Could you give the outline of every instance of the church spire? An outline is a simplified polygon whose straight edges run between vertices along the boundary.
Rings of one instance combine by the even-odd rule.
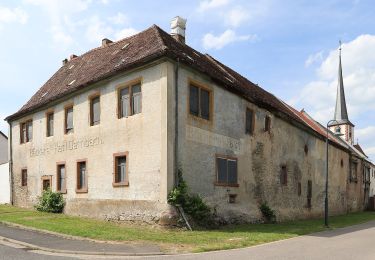
[[[341,42],[340,40],[339,57],[339,63],[338,78],[337,95],[336,100],[336,104],[334,118],[337,122],[342,123],[350,123],[348,116],[346,104],[344,88],[343,77],[342,73],[341,52]]]

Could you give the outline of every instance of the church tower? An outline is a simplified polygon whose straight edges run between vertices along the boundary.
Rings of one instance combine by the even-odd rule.
[[[338,82],[337,90],[336,103],[334,118],[335,122],[334,122],[329,125],[329,129],[336,134],[341,134],[341,138],[348,142],[348,143],[353,144],[354,142],[354,125],[349,121],[346,103],[345,96],[343,78],[342,68],[341,55],[341,43],[340,41],[339,56]]]

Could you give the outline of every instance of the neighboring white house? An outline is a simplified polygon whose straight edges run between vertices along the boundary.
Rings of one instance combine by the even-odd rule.
[[[10,201],[10,191],[9,174],[8,153],[8,140],[7,136],[0,131],[0,204],[7,203],[11,202]]]

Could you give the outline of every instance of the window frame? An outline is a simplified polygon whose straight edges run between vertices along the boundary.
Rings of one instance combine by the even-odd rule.
[[[112,186],[115,187],[120,187],[129,186],[129,153],[128,151],[126,152],[114,153],[113,156],[113,177]],[[117,158],[121,158],[119,157],[125,157],[126,159],[126,170],[125,181],[123,182],[116,182],[116,177],[118,173],[118,171]]]
[[[44,181],[49,181],[51,191],[52,189],[52,176],[48,175],[43,175],[41,178],[42,185],[41,186],[41,190],[42,192],[45,191],[43,185]]]
[[[142,107],[143,101],[143,81],[142,77],[140,77],[117,86],[117,115],[118,119],[127,118],[138,114],[142,114],[143,106]],[[136,114],[133,113],[133,87],[137,85],[140,85],[141,90],[139,96],[140,94],[140,112]],[[128,108],[129,114],[128,116],[124,116],[123,117],[122,112],[121,91],[127,88],[128,88],[129,90],[129,103]]]
[[[54,127],[55,129],[55,115],[54,111],[50,111],[46,112],[46,137],[50,137],[54,136],[55,131]],[[51,135],[51,131],[49,121],[51,114],[53,117],[52,132],[53,132]]]
[[[94,94],[89,96],[89,116],[90,126],[93,126],[100,125],[101,121],[101,97],[100,93],[96,93]],[[98,122],[94,122],[94,110],[93,101],[98,98],[99,100],[99,120]]]
[[[238,178],[238,158],[236,157],[218,154],[216,154],[215,157],[215,180],[214,184],[215,186],[232,187],[239,187]],[[228,180],[228,171],[227,174],[227,182],[219,182],[218,178],[219,176],[219,170],[218,163],[218,159],[223,159],[227,160],[236,161],[236,176],[237,178],[236,183],[229,183]]]
[[[264,119],[264,132],[269,132],[270,134],[271,126],[271,117],[268,115],[266,115]]]
[[[254,135],[255,125],[255,110],[251,108],[247,107],[246,106],[245,117],[245,133],[248,135]],[[251,124],[251,129],[247,129],[247,119],[248,121],[247,113],[250,112],[252,113]]]
[[[81,159],[76,161],[76,182],[75,189],[76,193],[88,193],[88,166],[87,159]],[[85,173],[85,187],[78,187],[80,180],[80,167],[79,167],[81,163],[85,163],[86,170]]]
[[[33,137],[33,119],[27,119],[29,120],[22,121],[20,124],[20,144],[24,144],[32,141]],[[28,128],[31,124],[32,131],[31,133],[31,137],[30,139]],[[25,135],[23,135],[24,131],[25,129]]]
[[[187,104],[187,111],[189,116],[193,118],[198,120],[202,120],[204,122],[213,122],[213,113],[214,105],[213,107],[214,100],[213,89],[210,87],[206,85],[191,79],[188,82],[187,92],[188,90],[187,99],[188,97]],[[198,88],[198,115],[195,115],[191,113],[190,108],[190,87],[193,86],[197,88]],[[201,89],[202,89],[208,92],[209,96],[209,106],[208,104],[209,111],[208,116],[210,117],[207,119],[202,117],[201,114]]]
[[[64,161],[60,162],[57,162],[56,165],[56,191],[60,193],[65,194],[67,193],[67,175],[66,162]],[[65,185],[64,189],[62,189],[60,181],[61,177],[60,176],[61,172],[59,171],[61,166],[64,166],[65,172]]]
[[[27,187],[28,185],[28,172],[26,167],[22,168],[21,169],[21,186],[23,187]]]
[[[280,182],[281,186],[287,186],[288,184],[288,170],[287,165],[283,164],[285,165],[281,165],[280,169],[280,173],[279,178],[280,176]]]
[[[64,107],[64,134],[66,135],[75,133],[74,132],[74,105],[72,104],[70,104]],[[68,110],[71,109],[72,109],[72,129],[67,129],[68,121],[67,123],[68,117],[67,117],[68,115]],[[69,131],[70,130],[72,131]]]

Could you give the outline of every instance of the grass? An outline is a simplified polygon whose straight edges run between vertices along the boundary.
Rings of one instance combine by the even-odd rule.
[[[311,233],[325,230],[322,219],[316,220],[304,220],[274,224],[252,224],[233,226],[226,226],[216,230],[186,231],[171,229],[164,229],[148,226],[130,225],[120,224],[84,218],[74,217],[61,214],[52,214],[22,209],[10,206],[0,205],[0,221],[4,221],[40,229],[76,236],[100,240],[113,241],[125,241],[154,243],[160,245],[162,249],[168,252],[178,251],[179,252],[198,252],[246,247],[260,244],[294,237]],[[375,212],[360,212],[341,216],[330,217],[330,229],[338,228],[363,223],[371,220],[375,220]]]

